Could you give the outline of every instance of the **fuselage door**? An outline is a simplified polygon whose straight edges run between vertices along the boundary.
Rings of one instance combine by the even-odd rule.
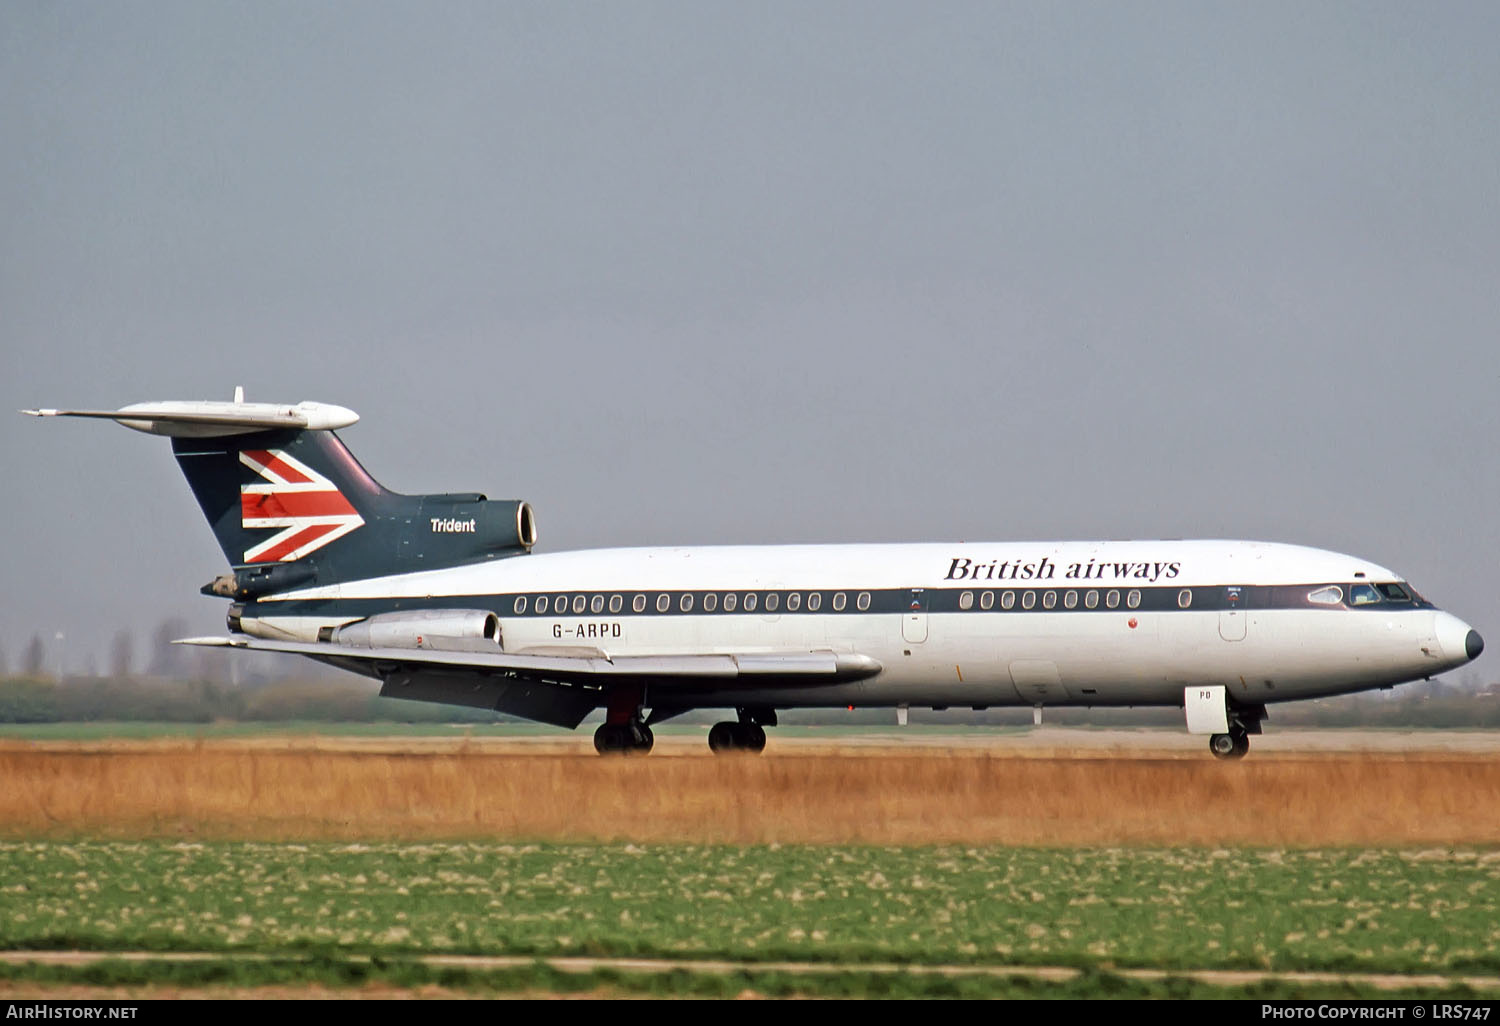
[[[907,643],[918,644],[925,642],[928,636],[927,611],[927,600],[923,589],[911,589],[907,610],[903,611],[902,627],[902,636]]]
[[[1249,589],[1242,586],[1227,586],[1224,591],[1224,604],[1220,611],[1219,630],[1222,638],[1227,641],[1239,641],[1245,639],[1247,632],[1249,596]]]

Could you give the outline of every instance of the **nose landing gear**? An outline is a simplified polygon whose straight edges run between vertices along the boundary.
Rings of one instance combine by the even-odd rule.
[[[1236,728],[1227,733],[1213,734],[1209,740],[1209,749],[1216,758],[1228,760],[1243,758],[1249,751],[1249,738],[1246,732],[1241,728]]]

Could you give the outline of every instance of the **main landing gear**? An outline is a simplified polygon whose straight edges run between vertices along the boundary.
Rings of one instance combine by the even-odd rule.
[[[594,744],[597,752],[601,754],[622,754],[626,753],[645,754],[650,752],[654,744],[654,738],[650,727],[638,718],[634,718],[624,723],[604,723],[595,731]]]
[[[594,744],[597,752],[603,755],[616,754],[645,754],[650,752],[654,743],[652,731],[642,718],[641,713],[644,697],[644,687],[639,685],[623,685],[610,690],[606,707],[606,722],[597,729],[594,736]]]
[[[716,753],[743,751],[758,753],[764,749],[767,739],[764,729],[754,723],[724,721],[715,724],[709,732],[708,741],[709,747]]]
[[[723,721],[715,724],[709,732],[708,741],[710,749],[717,754],[737,752],[761,753],[766,744],[765,726],[775,726],[777,722],[775,711],[771,709],[752,709],[742,708],[737,710],[739,717],[738,721]]]

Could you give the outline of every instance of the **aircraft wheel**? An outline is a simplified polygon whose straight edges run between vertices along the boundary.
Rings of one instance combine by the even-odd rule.
[[[603,724],[596,729],[594,736],[594,744],[597,754],[608,754],[613,751],[614,729],[611,724]]]
[[[739,747],[737,733],[738,724],[730,722],[718,722],[712,727],[708,736],[708,743],[711,750],[716,753],[732,751]]]
[[[764,729],[758,724],[751,722],[739,724],[738,738],[740,745],[744,750],[756,753],[762,752],[766,744],[766,735]]]
[[[622,750],[620,725],[606,723],[597,728],[594,737],[594,744],[597,752],[602,755],[612,754]]]
[[[1217,758],[1225,760],[1242,758],[1248,751],[1249,747],[1248,737],[1241,732],[1231,733],[1214,734],[1210,737],[1209,748],[1212,754]]]
[[[600,726],[595,732],[594,741],[596,751],[601,755],[619,754],[633,751],[650,752],[654,740],[648,728],[641,724],[606,724]]]

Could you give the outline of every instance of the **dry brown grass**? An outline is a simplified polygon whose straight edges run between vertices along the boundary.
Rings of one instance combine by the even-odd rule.
[[[958,749],[774,748],[761,757],[713,758],[695,746],[666,744],[648,758],[601,759],[577,744],[444,743],[365,745],[225,741],[89,744],[0,743],[0,835],[11,837],[164,837],[277,840],[384,839],[626,840],[749,843],[783,842],[1200,845],[1500,844],[1500,761],[1492,756],[1445,753],[1258,753],[1238,764],[1135,751],[1075,754]]]

